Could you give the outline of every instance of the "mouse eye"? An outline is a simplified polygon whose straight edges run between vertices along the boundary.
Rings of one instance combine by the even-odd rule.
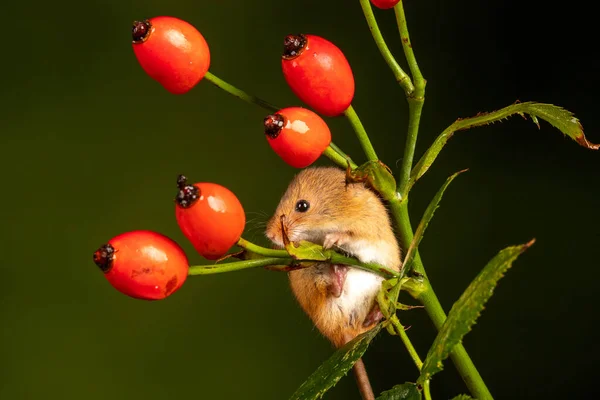
[[[295,206],[295,210],[298,212],[304,212],[308,211],[310,207],[310,203],[308,201],[304,200],[299,200],[296,204]]]

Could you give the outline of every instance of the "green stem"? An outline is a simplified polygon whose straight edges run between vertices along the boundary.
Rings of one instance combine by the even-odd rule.
[[[424,100],[426,82],[420,71],[412,48],[403,6],[402,0],[394,8],[403,48],[414,81],[414,90],[408,90],[402,83],[408,80],[404,79],[400,83],[406,93],[409,105],[409,122],[405,148],[397,188],[400,194],[400,199],[395,199],[390,202],[390,207],[395,218],[403,248],[408,249],[413,239],[413,232],[408,213],[408,188]],[[469,356],[463,346],[459,344],[452,353],[451,357],[465,383],[473,395],[479,399],[492,399],[491,395]],[[438,330],[446,319],[446,315],[429,282],[418,251],[417,250],[414,260],[414,271],[424,276],[425,289],[419,297],[429,316]],[[380,33],[370,6],[366,0],[360,0],[362,8],[376,43],[388,65],[394,70],[393,64],[390,65],[391,55]],[[429,388],[427,384],[423,391],[426,399],[430,398]],[[411,352],[411,345],[404,342],[407,349]]]
[[[330,144],[322,154],[327,157],[336,164],[345,170],[350,163],[351,168],[356,168],[356,164],[351,161],[347,156],[345,157],[338,153]]]
[[[305,261],[311,261],[322,262],[326,261],[335,264],[340,264],[353,266],[373,272],[387,279],[397,277],[398,272],[394,270],[378,264],[370,263],[364,263],[353,257],[348,257],[338,253],[333,250],[324,250],[321,248],[320,252],[314,254],[320,256],[314,258],[293,256],[298,262]],[[254,254],[269,258],[288,259],[291,254],[286,250],[279,250],[266,248],[250,242],[242,238],[237,241],[237,245]]]
[[[253,104],[266,109],[271,112],[276,112],[282,109],[269,103],[268,102],[257,97],[249,94],[221,79],[210,72],[206,72],[205,79],[221,89],[234,96],[249,103]],[[343,168],[347,168],[349,162],[352,168],[356,168],[357,166],[340,148],[333,143],[330,143],[330,148],[328,148],[324,154],[337,164]]]
[[[420,371],[422,367],[423,363],[411,342],[408,336],[404,327],[400,322],[395,314],[391,319],[391,323],[392,323],[397,333],[401,338],[410,355],[418,370]]]
[[[378,264],[370,263],[364,263],[355,258],[349,257],[344,256],[338,253],[329,250],[328,257],[328,261],[333,264],[339,264],[352,266],[375,273],[387,279],[398,277],[398,272],[392,269]]]
[[[463,380],[473,396],[480,400],[492,399],[492,396],[468,354],[462,344],[457,344],[450,356]],[[418,297],[419,301],[423,304],[429,317],[438,331],[441,327],[446,319],[446,315],[428,279],[418,249],[413,262],[415,272],[422,274],[425,288]],[[408,200],[404,198],[404,201],[394,201],[390,202],[390,208],[394,216],[399,232],[400,243],[403,248],[408,248],[413,240],[413,233],[408,212]]]
[[[271,249],[260,246],[248,241],[244,238],[240,238],[237,243],[238,246],[243,248],[247,250],[252,253],[266,257],[274,257],[285,258],[289,257],[289,253],[285,250],[281,250]]]
[[[192,266],[189,268],[188,275],[204,275],[222,273],[237,271],[245,269],[268,266],[269,265],[287,265],[293,262],[293,258],[264,258],[253,260],[248,260],[212,265],[208,265]]]
[[[398,318],[394,315],[391,320],[396,332],[400,337],[419,371],[422,369],[423,363],[412,343],[409,338],[404,327],[400,322]],[[426,380],[423,386],[423,392],[425,400],[431,400],[430,387],[429,380]]]
[[[353,169],[357,168],[357,167],[356,163],[354,163],[350,156],[347,155],[342,149],[338,147],[335,143],[331,142],[329,146],[330,147],[341,156],[345,158],[350,164],[352,168]]]
[[[413,164],[414,154],[415,151],[421,114],[423,106],[424,98],[420,97],[419,99],[415,98],[408,98],[409,108],[409,118],[408,129],[400,172],[400,176],[398,180],[398,184],[397,188],[402,198],[407,197],[408,193],[410,177]]]
[[[423,391],[425,400],[431,400],[430,387],[430,381],[428,380],[424,383],[423,387]]]
[[[352,126],[363,149],[367,157],[370,161],[374,161],[378,160],[375,150],[372,145],[369,138],[367,133],[362,124],[358,116],[352,106],[351,104],[344,113],[347,118]]]
[[[413,79],[415,88],[414,92],[407,95],[409,106],[409,123],[401,169],[397,187],[399,192],[403,198],[407,196],[409,187],[409,183],[418,133],[421,115],[424,101],[426,82],[421,73],[416,60],[411,43],[403,7],[403,1],[400,1],[394,8],[403,48]]]
[[[216,76],[209,71],[205,74],[205,79],[221,89],[234,96],[249,103],[254,104],[258,106],[266,109],[272,112],[276,112],[281,109],[253,95],[251,95],[228,83],[221,79]]]
[[[413,51],[412,45],[409,34],[403,6],[403,1],[400,1],[394,8],[395,13],[403,48],[413,79],[416,91],[420,90],[419,85],[424,91],[425,81],[421,73]],[[419,94],[415,92],[415,96],[419,96]]]
[[[408,97],[415,89],[411,80],[407,73],[401,68],[389,49],[380,31],[369,0],[360,0],[361,6],[373,38],[381,54],[393,73],[396,80],[404,90]]]

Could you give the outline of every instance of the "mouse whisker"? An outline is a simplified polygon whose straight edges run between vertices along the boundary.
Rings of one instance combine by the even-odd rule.
[[[246,215],[257,215],[259,216],[268,218],[270,216],[264,211],[260,210],[258,211],[248,211],[247,210]]]
[[[246,227],[247,225],[250,229],[261,228],[265,228],[267,225],[267,221],[260,219],[256,218],[258,219],[253,219],[246,222]]]

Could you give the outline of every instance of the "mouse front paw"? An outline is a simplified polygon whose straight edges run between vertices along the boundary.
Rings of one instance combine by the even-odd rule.
[[[326,249],[338,248],[342,249],[344,245],[348,244],[352,238],[347,233],[339,232],[332,233],[326,234],[323,244],[323,248]]]

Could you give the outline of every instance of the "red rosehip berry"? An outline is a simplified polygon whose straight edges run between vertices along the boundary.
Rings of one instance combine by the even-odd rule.
[[[375,6],[381,9],[389,9],[394,7],[401,0],[371,0],[371,3]]]
[[[187,22],[173,17],[161,16],[142,21],[135,21],[132,28],[133,50],[140,64],[147,74],[161,84],[165,89],[174,94],[183,94],[193,88],[205,75],[209,68],[210,62],[210,54],[208,45],[201,33],[193,26]]]
[[[318,112],[326,116],[336,116],[342,114],[350,105],[353,99],[355,88],[354,79],[350,65],[341,50],[332,43],[318,36],[301,34],[297,35],[289,35],[285,38],[282,59],[282,67],[284,76],[291,89],[300,99]]]
[[[220,185],[212,183],[202,183],[188,184],[185,176],[179,175],[178,182],[179,191],[175,200],[176,204],[176,219],[182,231],[201,255],[207,259],[213,260],[222,257],[240,238],[245,226],[245,215],[242,205],[234,194],[226,188]]]
[[[180,246],[172,240],[165,236],[151,231],[138,230],[124,233],[113,238],[95,252],[93,258],[95,263],[103,271],[105,276],[112,286],[122,293],[135,298],[149,300],[156,300],[165,298],[179,289],[187,278],[189,265],[186,255]]]
[[[270,145],[277,154],[289,165],[296,168],[303,168],[310,165],[319,158],[331,142],[331,133],[325,121],[312,111],[299,107],[290,107],[282,109],[273,115],[267,116],[264,121],[265,134]]]

